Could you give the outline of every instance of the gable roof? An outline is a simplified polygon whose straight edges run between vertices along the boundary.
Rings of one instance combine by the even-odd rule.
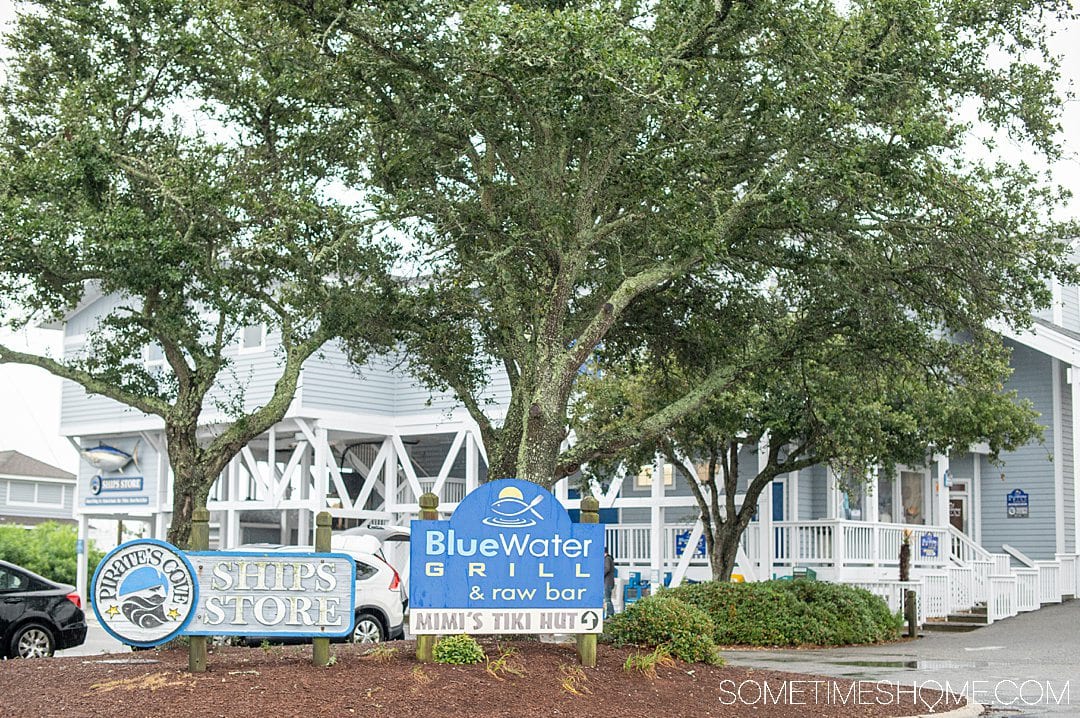
[[[13,450],[0,451],[0,475],[46,478],[54,478],[74,480],[76,476],[68,472]]]

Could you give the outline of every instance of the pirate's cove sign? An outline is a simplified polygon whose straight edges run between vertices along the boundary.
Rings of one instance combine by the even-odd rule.
[[[458,633],[598,633],[602,631],[604,531],[601,525],[573,523],[564,507],[550,492],[531,482],[507,478],[486,483],[465,497],[448,521],[413,521],[411,542],[410,629],[416,635]]]
[[[143,647],[158,645],[180,635],[239,635],[255,637],[342,637],[352,631],[355,600],[355,564],[348,555],[327,553],[197,552],[186,554],[168,543],[148,538],[126,543],[107,555],[96,571],[90,588],[94,611],[105,630],[123,643]]]
[[[181,634],[192,618],[198,597],[198,586],[193,568],[184,553],[170,544],[150,538],[121,545],[109,553],[98,566],[92,581],[91,598],[98,620],[108,633],[125,643],[145,647],[161,644]]]

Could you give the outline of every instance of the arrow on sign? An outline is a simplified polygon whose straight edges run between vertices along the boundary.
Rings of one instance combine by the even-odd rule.
[[[599,617],[595,611],[588,611],[582,615],[581,621],[587,630],[591,630],[595,628],[599,621]]]

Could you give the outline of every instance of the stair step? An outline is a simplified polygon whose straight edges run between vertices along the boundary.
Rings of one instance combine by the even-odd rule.
[[[924,631],[945,632],[965,632],[974,630],[985,627],[984,623],[962,622],[950,621],[940,622],[930,622],[924,623],[922,627]]]
[[[984,610],[984,613],[964,612],[948,615],[948,622],[957,623],[975,623],[983,625],[988,624],[988,617]]]

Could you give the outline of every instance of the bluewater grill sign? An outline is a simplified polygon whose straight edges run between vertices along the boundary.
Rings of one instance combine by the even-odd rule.
[[[602,629],[604,529],[600,524],[572,523],[566,510],[549,491],[533,483],[515,479],[501,479],[482,485],[464,498],[448,521],[412,521],[410,596],[410,631],[415,634],[601,633]]]
[[[183,552],[170,544],[153,539],[141,539],[121,545],[108,554],[98,566],[91,584],[91,601],[99,622],[110,635],[129,645],[148,647],[161,644],[181,635],[239,635],[255,637],[340,637],[351,633],[354,617],[355,593],[355,563],[348,555],[280,552]]]

